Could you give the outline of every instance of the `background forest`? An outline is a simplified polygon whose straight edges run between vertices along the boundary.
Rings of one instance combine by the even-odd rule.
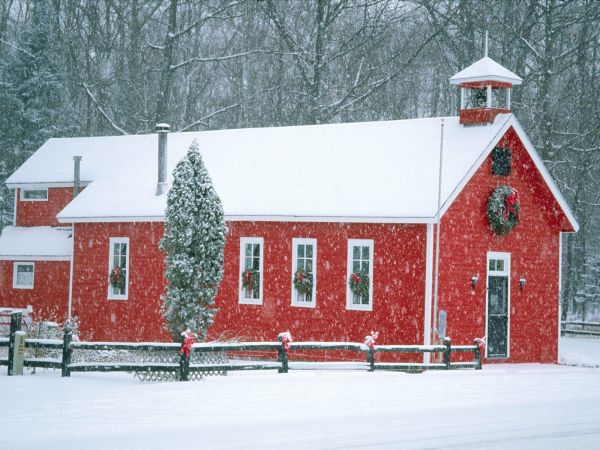
[[[579,233],[563,237],[563,313],[580,315],[600,302],[600,0],[514,0],[492,1],[468,0],[201,0],[0,0],[0,229],[12,223],[13,198],[3,181],[49,137],[149,133],[157,122],[168,122],[175,131],[397,119],[458,114],[458,90],[450,86],[447,78],[483,56],[483,36],[489,30],[491,57],[525,79],[513,92],[513,108],[572,207],[581,226]]]

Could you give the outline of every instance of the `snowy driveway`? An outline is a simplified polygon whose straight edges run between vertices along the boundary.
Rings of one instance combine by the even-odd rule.
[[[74,374],[68,379],[61,379],[58,372],[49,371],[21,377],[7,377],[0,372],[0,449],[106,449],[319,448],[339,449],[354,448],[522,448],[533,449],[564,448],[598,448],[600,440],[600,369],[531,364],[485,366],[483,371],[428,372],[423,374],[295,371],[288,374],[266,373],[235,373],[225,377],[211,377],[199,382],[143,384],[126,374]]]

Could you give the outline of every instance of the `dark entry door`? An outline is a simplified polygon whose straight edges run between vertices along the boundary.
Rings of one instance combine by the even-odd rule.
[[[496,276],[490,275],[488,278],[488,357],[493,358],[507,358],[508,324],[508,276]]]

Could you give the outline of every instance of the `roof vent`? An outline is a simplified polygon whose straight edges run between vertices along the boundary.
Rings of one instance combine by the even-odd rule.
[[[169,125],[165,123],[156,124],[156,130],[158,137],[158,180],[157,184],[156,195],[162,195],[168,191],[168,184],[166,180],[167,166],[167,135],[170,129]]]

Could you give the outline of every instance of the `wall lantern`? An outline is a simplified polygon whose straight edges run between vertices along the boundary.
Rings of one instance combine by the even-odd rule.
[[[479,276],[478,274],[474,274],[473,276],[472,274],[471,281],[472,289],[474,290],[479,280]]]
[[[519,285],[521,290],[523,290],[524,287],[526,283],[526,280],[524,276],[521,276],[519,280]]]

